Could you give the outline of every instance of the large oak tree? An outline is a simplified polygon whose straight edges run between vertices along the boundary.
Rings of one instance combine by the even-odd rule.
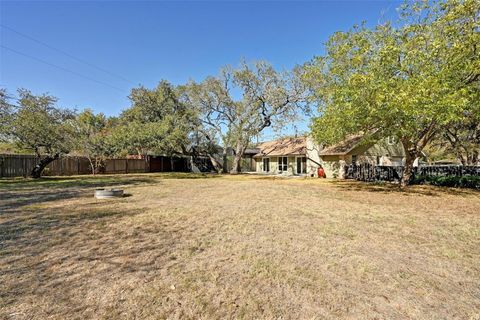
[[[234,156],[231,173],[238,173],[240,169],[240,162],[246,148],[253,137],[259,135],[266,127],[280,128],[296,119],[305,106],[306,96],[304,86],[300,79],[301,68],[296,68],[290,72],[278,72],[268,62],[260,61],[252,64],[242,62],[239,68],[224,67],[221,71],[219,76],[211,76],[200,83],[192,82],[184,87],[184,102],[197,111],[201,126],[200,131],[212,140],[218,140],[223,145],[225,152],[227,148],[233,148]]]
[[[112,131],[110,136],[109,143],[115,154],[137,154],[140,156],[145,156],[150,152],[154,153],[171,155],[184,153],[186,148],[190,142],[189,138],[193,128],[193,122],[196,118],[190,109],[189,109],[179,100],[176,88],[166,81],[161,81],[156,88],[150,89],[144,87],[134,88],[129,97],[132,106],[121,113],[116,126]]]
[[[9,104],[8,122],[2,124],[4,136],[10,141],[15,143],[20,148],[34,152],[38,159],[37,165],[32,170],[30,175],[34,178],[39,178],[47,165],[60,157],[60,155],[68,153],[73,148],[73,126],[74,112],[71,110],[60,108],[56,106],[57,98],[46,94],[36,96],[27,90],[19,89],[17,102]],[[4,112],[8,108],[3,108]]]

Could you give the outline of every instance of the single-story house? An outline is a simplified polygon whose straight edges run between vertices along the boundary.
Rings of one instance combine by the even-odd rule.
[[[259,144],[256,149],[260,151],[252,157],[256,162],[255,171],[259,173],[270,174],[294,175],[317,176],[317,169],[322,166],[328,178],[344,178],[343,168],[348,164],[369,163],[380,165],[402,165],[405,155],[403,147],[396,139],[388,138],[375,143],[362,143],[362,135],[352,136],[337,144],[323,148],[314,142],[310,136],[304,137],[284,138]]]
[[[343,169],[345,165],[365,163],[386,166],[400,166],[403,164],[405,153],[403,146],[395,138],[391,137],[372,143],[362,143],[362,135],[355,135],[347,138],[339,143],[322,149],[319,154],[327,177],[336,177],[343,178],[344,174]]]
[[[290,137],[262,143],[257,146],[259,152],[252,157],[256,163],[256,172],[268,174],[297,175],[310,175],[315,174],[320,162],[319,163],[318,147],[310,137]]]

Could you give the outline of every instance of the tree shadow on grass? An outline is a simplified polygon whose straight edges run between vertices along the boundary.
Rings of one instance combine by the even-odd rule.
[[[65,177],[45,178],[38,180],[34,180],[14,182],[11,188],[0,190],[0,213],[4,213],[14,211],[26,206],[59,200],[63,200],[81,197],[93,197],[93,189],[101,187],[115,187],[132,186],[146,184],[155,184],[160,183],[159,179],[137,176],[133,177],[115,179],[115,177],[99,178]]]
[[[0,291],[0,301],[6,305],[12,305],[19,301],[26,295],[35,295],[49,301],[55,307],[57,297],[67,300],[76,298],[74,291],[85,287],[91,277],[109,282],[113,276],[117,278],[127,274],[154,276],[156,272],[156,264],[163,265],[169,261],[172,252],[181,238],[181,231],[158,227],[154,228],[136,224],[130,230],[128,222],[125,226],[119,221],[144,213],[146,208],[138,208],[134,211],[110,207],[103,207],[93,203],[80,207],[73,204],[60,208],[46,209],[23,214],[0,224],[0,281],[4,287]],[[111,227],[119,225],[124,227]]]
[[[122,184],[126,185],[133,184],[153,184],[158,182],[163,179],[203,179],[218,178],[222,175],[214,173],[193,173],[171,172],[165,173],[133,174],[112,175],[78,176],[60,176],[50,177],[46,176],[39,179],[25,178],[15,177],[17,178],[0,178],[0,190],[11,191],[44,188],[56,188],[81,187],[96,187]]]
[[[437,197],[448,195],[463,196],[480,195],[480,192],[472,189],[466,189],[420,185],[411,185],[404,189],[401,189],[398,184],[387,183],[365,182],[350,180],[334,180],[329,182],[337,188],[343,190],[354,191],[395,194],[395,193],[405,195],[419,195]]]
[[[52,230],[72,227],[80,223],[95,220],[99,222],[102,219],[113,217],[119,218],[125,216],[138,214],[135,212],[128,212],[115,209],[88,210],[88,206],[84,206],[85,211],[69,211],[73,209],[64,207],[54,210],[50,209],[36,210],[33,212],[23,212],[12,215],[14,218],[0,224],[0,236],[1,244],[11,241],[15,241],[15,245],[21,247],[22,242],[18,240],[23,238],[26,233],[37,231],[46,234]],[[24,239],[28,242],[33,239]]]
[[[56,189],[78,187],[95,187],[116,185],[121,184],[125,185],[138,184],[157,183],[159,179],[150,176],[134,175],[97,175],[95,176],[80,176],[60,177],[62,176],[54,177],[43,177],[39,179],[24,178],[0,179],[0,190],[10,191],[46,188]]]

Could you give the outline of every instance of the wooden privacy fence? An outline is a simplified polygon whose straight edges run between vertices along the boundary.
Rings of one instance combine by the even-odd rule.
[[[33,168],[38,163],[38,159],[33,155],[0,155],[0,177],[9,177],[28,176]],[[90,163],[86,157],[72,157],[68,156],[59,158],[48,165],[44,170],[43,175],[74,175],[91,174],[91,170]],[[147,160],[143,159],[105,159],[99,173],[111,174],[120,173],[140,173],[149,172],[149,164]]]
[[[349,179],[354,179],[362,181],[389,181],[394,182],[400,180],[403,174],[404,166],[380,166],[364,163],[365,164],[350,165],[345,168],[346,178]],[[471,176],[480,176],[480,166],[442,166],[439,165],[435,166],[424,166],[414,167],[413,172],[412,179],[416,177],[437,176],[455,176],[459,177],[468,175]]]
[[[124,173],[142,173],[149,172],[149,168],[148,161],[144,159],[106,159],[104,163],[104,167],[99,172],[107,174]],[[91,169],[90,172],[91,174]]]

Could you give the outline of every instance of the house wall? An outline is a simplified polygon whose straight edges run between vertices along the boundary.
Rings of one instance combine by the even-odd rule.
[[[331,155],[333,156],[321,156],[321,163],[327,178],[338,178],[340,175],[341,168],[340,163],[344,163],[345,159],[345,156]]]
[[[240,164],[240,168],[241,172],[245,172],[254,171],[256,170],[256,162],[252,155],[243,155],[241,159]],[[227,156],[227,170],[229,171],[232,169],[233,165],[234,156]],[[221,158],[220,154],[217,158],[217,159],[221,159]]]
[[[375,162],[377,156],[389,158],[401,158],[405,157],[405,152],[403,147],[400,142],[390,143],[388,139],[384,139],[369,147],[361,146],[349,152],[349,155],[362,155],[371,159],[375,159]]]
[[[288,167],[286,172],[279,172],[278,167],[278,157],[274,156],[275,157],[264,157],[270,159],[270,170],[268,173],[263,171],[263,158],[255,158],[256,162],[256,172],[261,173],[272,174],[293,175],[295,172],[296,160],[295,156],[291,157],[292,156],[288,157],[287,162]]]
[[[384,139],[371,146],[360,146],[352,150],[346,155],[339,155],[321,156],[321,162],[327,176],[327,178],[343,178],[344,174],[343,167],[352,163],[352,155],[357,157],[356,164],[366,163],[377,164],[387,166],[393,166],[402,165],[402,163],[405,153],[402,145],[398,142],[392,144],[388,142],[388,139]]]
[[[251,156],[253,155],[244,155],[241,160],[241,170],[242,172],[246,172],[255,171],[256,165],[255,159]]]
[[[323,163],[319,155],[320,147],[313,139],[312,137],[307,137],[306,141],[307,155],[307,175],[309,176],[313,176],[317,177],[318,175],[318,171],[319,163]]]

